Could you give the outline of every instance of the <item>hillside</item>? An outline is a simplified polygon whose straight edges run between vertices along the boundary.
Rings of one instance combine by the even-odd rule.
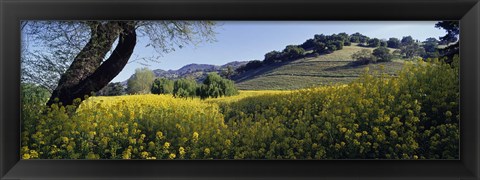
[[[372,70],[379,69],[383,64],[385,72],[392,75],[396,72],[401,69],[403,65],[403,61],[399,60],[395,60],[391,62],[366,65],[356,66],[349,64],[353,61],[351,57],[352,54],[363,49],[368,49],[373,50],[374,48],[356,46],[358,44],[353,44],[350,46],[346,46],[341,50],[335,51],[330,54],[321,55],[317,57],[302,58],[293,61],[275,64],[268,66],[263,66],[257,69],[252,70],[234,78],[235,81],[238,88],[244,90],[251,90],[270,89],[274,90],[283,89],[295,89],[313,86],[315,85],[335,83],[348,83],[355,79],[364,72],[365,67],[368,67]]]
[[[372,70],[379,70],[382,64],[386,73],[393,75],[402,68],[403,64],[402,60],[397,59],[390,62],[356,66],[351,64],[354,60],[350,57],[355,53],[363,49],[368,49],[372,50],[375,48],[357,46],[359,45],[354,43],[350,46],[344,46],[342,50],[338,50],[328,54],[324,54],[317,57],[310,57],[302,58],[290,61],[265,65],[259,68],[248,71],[232,77],[235,82],[238,89],[243,90],[288,90],[335,83],[347,83],[352,81],[361,75],[367,66]],[[165,70],[159,69],[153,70],[156,77],[162,77],[170,79],[174,79],[192,77],[199,82],[203,81],[208,73],[213,72],[220,73],[229,66],[236,69],[248,63],[248,61],[233,61],[223,65],[199,64],[188,64],[177,70]],[[126,87],[127,80],[121,83]],[[389,48],[391,53],[396,49]]]

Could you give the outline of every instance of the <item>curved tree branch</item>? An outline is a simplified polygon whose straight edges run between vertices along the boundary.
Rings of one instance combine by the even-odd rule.
[[[104,24],[98,23],[99,24],[89,23],[89,25],[92,29],[92,36],[90,40],[76,58],[65,74],[63,74],[56,89],[55,89],[46,105],[51,105],[56,102],[56,98],[64,105],[72,105],[74,99],[79,98],[83,100],[85,95],[90,95],[91,92],[95,92],[101,89],[119,73],[127,63],[133,51],[136,41],[135,24],[132,22],[109,22]],[[113,43],[119,36],[119,41],[115,49],[107,60],[102,63],[103,58],[110,49]]]

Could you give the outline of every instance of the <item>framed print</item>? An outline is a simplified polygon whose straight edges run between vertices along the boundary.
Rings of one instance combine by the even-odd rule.
[[[479,34],[480,3],[475,0],[453,1],[308,1],[118,1],[1,1],[1,78],[0,105],[1,129],[0,174],[3,179],[96,178],[126,179],[159,178],[194,179],[227,178],[250,179],[362,179],[383,178],[398,179],[476,179],[480,177],[478,104]]]

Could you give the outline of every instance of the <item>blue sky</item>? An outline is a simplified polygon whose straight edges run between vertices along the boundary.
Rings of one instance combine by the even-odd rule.
[[[439,38],[447,33],[442,29],[435,28],[434,25],[437,21],[387,21],[389,22],[375,21],[368,22],[364,21],[220,21],[219,25],[216,29],[216,42],[210,43],[205,43],[195,46],[191,45],[164,55],[158,59],[159,63],[155,62],[149,62],[147,68],[152,69],[176,70],[185,65],[192,63],[221,65],[233,61],[241,61],[258,59],[263,60],[264,54],[273,50],[281,51],[288,45],[297,45],[302,43],[316,34],[323,34],[328,35],[344,32],[351,34],[358,32],[373,38],[387,39],[391,37],[401,38],[409,35],[416,39],[422,41],[430,37]],[[132,58],[151,57],[154,50],[145,47],[146,39],[140,38],[135,49]],[[144,65],[133,62],[126,65],[125,69],[111,82],[117,82],[126,80],[133,74],[136,68],[144,67]]]

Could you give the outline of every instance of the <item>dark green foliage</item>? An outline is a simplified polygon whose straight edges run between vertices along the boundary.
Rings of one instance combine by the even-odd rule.
[[[440,43],[444,45],[449,45],[445,48],[440,50],[440,56],[444,56],[448,58],[443,59],[448,63],[450,64],[453,62],[453,58],[454,56],[459,54],[459,43],[458,38],[460,30],[459,21],[440,21],[434,26],[437,28],[442,28],[447,31],[446,35],[442,37],[440,37],[441,42]]]
[[[380,39],[376,38],[372,38],[374,39],[370,39],[368,42],[368,47],[379,47],[380,45]]]
[[[174,82],[175,81],[164,78],[159,78],[155,79],[152,85],[151,92],[154,94],[173,94],[174,86]]]
[[[332,53],[332,52],[337,50],[337,46],[334,44],[328,44],[326,48],[326,53]]]
[[[380,42],[380,46],[383,47],[387,47],[387,42],[382,40]]]
[[[341,33],[340,33],[337,35],[338,39],[336,39],[344,42],[350,41],[349,40],[350,38],[348,34],[344,32],[343,32]]]
[[[401,44],[400,40],[396,38],[389,38],[389,40],[387,42],[387,47],[392,48],[400,48]]]
[[[200,93],[200,97],[203,98],[212,97],[217,98],[222,96],[223,92],[221,85],[223,79],[217,74],[215,73],[209,73],[203,83]]]
[[[344,43],[343,41],[338,40],[332,43],[336,46],[336,50],[340,50],[343,49]]]
[[[272,51],[266,54],[265,55],[264,63],[266,64],[270,64],[280,60],[281,58],[282,60],[282,53],[278,51]]]
[[[198,95],[203,99],[210,97],[216,98],[224,96],[230,96],[238,94],[238,91],[235,86],[233,81],[226,79],[223,78],[216,73],[209,73],[203,83],[197,90],[197,95]]]
[[[263,64],[271,64],[273,63],[289,61],[305,57],[305,50],[313,50],[313,53],[322,54],[326,54],[334,52],[334,51],[343,49],[343,46],[350,46],[352,42],[359,43],[366,43],[369,38],[359,33],[354,34],[350,36],[346,33],[342,32],[343,33],[329,35],[319,34],[314,35],[314,39],[309,39],[300,45],[290,45],[285,48],[282,52],[276,51],[272,51],[266,54],[264,59]],[[247,69],[248,70],[249,68],[242,68],[237,70],[237,72],[243,72]]]
[[[314,48],[315,44],[316,41],[313,39],[309,39],[307,40],[303,43],[302,43],[301,47],[304,49],[309,49]]]
[[[441,43],[446,45],[447,44],[456,42],[458,40],[458,36],[460,32],[460,30],[459,21],[441,21],[435,24],[436,29],[437,28],[442,28],[446,30],[447,32],[446,36],[440,37]]]
[[[374,48],[372,55],[376,57],[378,62],[387,62],[391,61],[393,57],[389,52],[390,50],[388,48],[384,47],[379,47],[375,49]]]
[[[401,43],[402,46],[409,46],[415,44],[415,42],[411,36],[406,36],[402,38]]]
[[[412,58],[416,56],[421,56],[423,55],[425,51],[421,46],[416,43],[412,43],[414,44],[406,45],[401,47],[401,51],[405,58]]]
[[[439,57],[439,53],[437,48],[438,48],[439,41],[435,38],[431,37],[432,38],[427,38],[426,41],[423,42],[423,47],[425,50],[425,54],[424,58],[437,58]]]
[[[367,43],[369,39],[369,37],[368,37],[357,32],[357,33],[350,35],[350,42],[355,43]]]
[[[327,41],[327,37],[323,34],[318,35],[317,33],[315,36],[314,34],[314,37],[315,41],[319,42],[323,42]]]
[[[315,42],[313,44],[313,51],[320,54],[331,53],[334,51],[343,49],[344,44],[345,45],[347,46],[351,45],[350,38],[347,33],[338,33],[340,34],[326,35],[321,34],[319,35],[315,35],[314,38]]]
[[[242,73],[250,70],[256,69],[262,66],[263,66],[263,65],[262,61],[258,60],[251,60],[253,61],[249,61],[247,64],[243,65],[236,69],[237,74],[238,73]],[[263,61],[266,62],[268,61]]]
[[[282,52],[274,51],[272,51],[266,54],[265,55],[264,63],[267,64],[269,64],[279,62],[289,61],[294,60],[299,58],[304,57],[305,50],[300,46],[292,45],[288,45]]]
[[[194,79],[188,78],[182,78],[184,79],[179,79],[174,82],[174,86],[173,93],[174,97],[179,97],[183,98],[192,97],[192,98],[196,96],[197,87],[197,83]]]
[[[325,43],[320,42],[316,42],[314,45],[314,52],[319,53],[317,54],[321,54],[325,52],[326,47]]]
[[[360,40],[358,36],[351,35],[350,38],[350,42],[355,43],[360,43]]]
[[[375,63],[376,62],[376,58],[372,55],[372,51],[367,49],[363,49],[357,52],[352,55],[352,59],[354,59],[356,65],[363,65],[371,63]]]
[[[293,45],[289,45],[283,50],[282,55],[283,53],[282,60],[285,61],[289,61],[294,60],[300,58],[304,56],[305,50],[301,47]]]
[[[115,83],[110,83],[99,91],[98,93],[97,91],[97,95],[104,96],[115,96],[124,95],[125,93],[125,89],[122,84],[118,82],[113,82]]]

